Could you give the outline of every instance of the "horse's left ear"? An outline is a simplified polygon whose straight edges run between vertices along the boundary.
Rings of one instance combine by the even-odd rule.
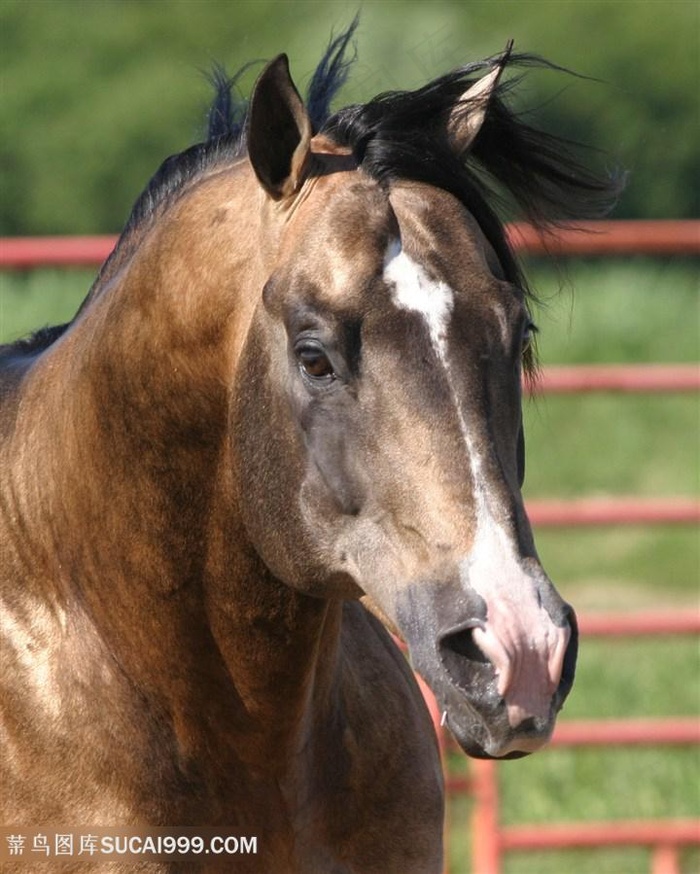
[[[268,64],[261,74],[254,87],[249,114],[248,143],[248,154],[258,180],[272,198],[278,200],[294,193],[301,185],[310,149],[312,126],[304,104],[291,78],[287,56],[282,54]]]
[[[489,104],[497,87],[503,71],[510,57],[513,43],[511,40],[502,55],[492,70],[463,93],[453,108],[448,119],[447,128],[449,143],[455,153],[459,155],[465,154],[476,138],[483,124],[487,114]]]

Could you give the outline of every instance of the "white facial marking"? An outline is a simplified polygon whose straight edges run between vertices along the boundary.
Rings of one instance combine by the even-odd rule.
[[[468,449],[472,471],[475,475],[480,465],[477,453],[473,452],[474,446],[468,431],[463,409],[453,382],[447,355],[447,330],[454,306],[454,291],[445,283],[431,278],[421,265],[408,256],[402,248],[399,240],[393,240],[387,248],[384,263],[384,277],[386,281],[393,284],[392,297],[395,304],[400,308],[420,313],[426,321],[431,341],[439,360],[445,371],[449,388],[454,400],[462,434]]]
[[[555,625],[539,598],[533,580],[524,572],[511,538],[494,519],[483,497],[478,502],[476,535],[469,556],[462,562],[461,571],[463,582],[483,598],[487,606],[487,621],[484,628],[475,628],[473,634],[473,640],[495,667],[498,694],[505,699],[510,724],[515,727],[529,717],[548,718],[552,697],[559,683],[570,631]]]
[[[423,268],[406,254],[398,240],[393,240],[387,249],[384,265],[384,276],[386,281],[395,284],[392,293],[394,302],[401,308],[417,312],[423,316],[428,326],[431,341],[441,361],[446,365],[446,333],[454,303],[454,293],[447,284],[432,279]]]

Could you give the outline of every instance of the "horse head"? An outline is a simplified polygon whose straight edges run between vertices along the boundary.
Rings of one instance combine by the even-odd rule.
[[[520,376],[531,363],[532,318],[525,289],[498,224],[464,165],[473,155],[485,156],[506,116],[496,93],[507,55],[492,61],[483,77],[453,76],[430,90],[390,96],[340,112],[318,133],[291,79],[285,55],[270,63],[258,80],[251,103],[247,141],[249,162],[258,184],[261,221],[260,256],[264,286],[241,351],[231,410],[231,449],[243,524],[253,547],[278,580],[307,595],[328,599],[363,599],[407,642],[413,665],[431,687],[459,744],[474,756],[513,757],[535,751],[550,738],[556,716],[573,684],[577,642],[574,611],[560,598],[538,559],[521,494],[525,468]]]

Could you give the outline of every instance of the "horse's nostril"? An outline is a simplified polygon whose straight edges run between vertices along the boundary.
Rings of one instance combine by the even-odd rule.
[[[539,732],[540,728],[537,721],[534,717],[527,717],[516,727],[519,734],[521,735],[531,733],[535,734]]]
[[[484,628],[484,623],[477,619],[472,619],[443,633],[440,637],[438,643],[440,658],[443,665],[454,684],[464,691],[468,698],[474,702],[478,701],[482,704],[493,697],[493,685],[495,674],[493,665],[474,640],[473,632],[475,628]]]
[[[449,634],[442,638],[440,645],[443,652],[447,651],[473,662],[483,664],[488,663],[488,659],[474,641],[473,636],[473,626],[453,633]]]

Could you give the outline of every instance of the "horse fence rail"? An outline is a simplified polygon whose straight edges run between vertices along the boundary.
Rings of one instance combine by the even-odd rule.
[[[696,255],[700,249],[700,220],[619,220],[615,221],[584,221],[543,234],[537,229],[525,223],[512,223],[508,229],[510,242],[515,248],[533,255],[550,255],[575,257],[635,255],[642,254],[660,256]]]
[[[560,500],[531,500],[527,502],[528,515],[532,524],[538,527],[578,527],[620,525],[646,525],[650,524],[685,525],[700,522],[700,501],[688,497],[644,498],[634,496],[617,498],[591,498]]]
[[[508,226],[508,238],[515,249],[526,254],[582,257],[642,254],[661,256],[676,255],[697,255],[700,250],[700,221],[694,220],[587,221],[545,233],[525,223],[513,223]],[[82,267],[99,266],[111,252],[117,240],[116,235],[64,237],[53,236],[35,237],[0,237],[0,269],[33,269],[39,267]]]
[[[472,820],[472,874],[501,874],[503,854],[516,850],[639,845],[652,848],[652,874],[679,874],[679,848],[700,842],[700,820],[669,820],[515,826],[501,824],[499,814],[498,762],[473,761],[468,779],[447,775],[448,794],[468,792],[473,801]],[[523,223],[508,226],[508,238],[516,249],[527,254],[581,257],[638,255],[669,256],[697,256],[700,252],[700,221],[621,221],[613,222],[586,222],[545,234]],[[583,365],[545,368],[535,384],[524,385],[529,393],[576,394],[587,392],[639,393],[696,392],[700,389],[700,367],[696,364],[639,364],[635,365]],[[528,513],[535,526],[564,527],[665,524],[696,524],[700,519],[700,501],[685,497],[655,498],[615,497],[603,499],[528,501]],[[561,721],[554,733],[551,746],[700,745],[700,725],[697,719],[670,718],[637,720]],[[43,267],[97,267],[108,257],[118,239],[112,236],[82,237],[0,238],[0,270],[28,270]],[[582,636],[624,637],[700,633],[700,613],[696,612],[586,616],[579,621]],[[443,752],[448,741],[440,725],[441,715],[432,693],[419,678]]]
[[[700,390],[700,368],[695,364],[650,364],[616,365],[595,365],[548,366],[531,382],[526,382],[525,387],[530,394],[577,394],[593,392],[632,393],[694,392]]]

